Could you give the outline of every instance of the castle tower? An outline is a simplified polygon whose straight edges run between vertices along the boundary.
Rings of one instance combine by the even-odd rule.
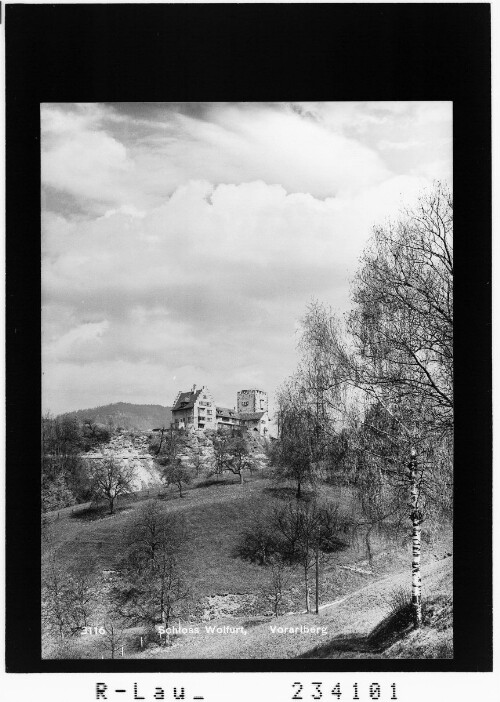
[[[237,409],[238,413],[245,414],[259,412],[268,412],[268,396],[266,392],[260,390],[252,389],[250,390],[242,390],[237,392]]]

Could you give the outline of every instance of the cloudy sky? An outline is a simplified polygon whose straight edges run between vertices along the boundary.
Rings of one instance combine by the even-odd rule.
[[[373,225],[384,221],[435,179],[452,180],[452,103],[370,103],[182,104],[168,103],[44,104],[41,109],[42,197],[43,407],[55,413],[120,401],[169,405],[178,391],[206,383],[219,403],[233,407],[238,389],[254,387],[273,392],[296,365],[297,325],[309,301],[315,298],[344,311],[348,305],[349,282]]]

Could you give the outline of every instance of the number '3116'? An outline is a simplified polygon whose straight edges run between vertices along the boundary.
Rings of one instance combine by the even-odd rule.
[[[338,701],[343,694],[341,688],[340,683],[336,683],[333,688],[329,688],[324,682],[313,682],[308,685],[305,685],[299,682],[295,682],[291,685],[294,689],[294,693],[291,700],[300,700],[309,699],[318,700],[332,696],[336,697]],[[374,682],[369,685],[367,690],[370,700],[397,700],[396,689],[396,683],[393,683],[389,686],[390,690],[386,690],[383,699],[381,684]],[[352,686],[352,697],[349,697],[347,691],[345,699],[360,700],[360,685],[355,682]],[[391,692],[390,698],[386,693]]]
[[[89,626],[87,626],[82,628],[82,635],[102,635],[106,634],[106,630],[105,627],[99,626],[101,627],[93,626],[95,627]]]

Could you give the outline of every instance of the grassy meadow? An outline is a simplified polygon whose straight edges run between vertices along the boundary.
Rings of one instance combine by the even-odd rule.
[[[401,537],[389,539],[382,534],[372,536],[373,563],[370,568],[362,533],[321,563],[320,614],[303,614],[305,606],[303,572],[299,565],[290,569],[286,588],[288,614],[275,618],[264,593],[270,582],[270,568],[244,560],[237,555],[242,532],[251,526],[259,515],[275,509],[294,493],[292,487],[280,487],[260,472],[249,477],[242,486],[234,477],[195,483],[180,498],[175,490],[162,490],[159,497],[168,512],[182,515],[188,529],[182,552],[183,567],[191,591],[189,611],[182,618],[183,622],[237,626],[243,626],[249,631],[246,636],[203,634],[204,630],[195,637],[175,637],[169,647],[154,645],[142,651],[137,646],[141,631],[136,628],[127,629],[123,655],[149,657],[287,657],[307,654],[307,639],[300,644],[300,638],[269,635],[269,624],[279,622],[285,626],[325,622],[330,631],[339,611],[337,605],[330,608],[328,604],[374,586],[377,595],[363,600],[363,613],[358,602],[347,619],[354,631],[363,632],[367,625],[374,626],[387,614],[387,596],[377,590],[383,578],[396,577],[409,587],[410,545]],[[149,496],[143,493],[118,499],[116,514],[110,516],[104,506],[95,512],[65,513],[59,518],[52,516],[46,529],[47,537],[44,541],[42,567],[55,558],[58,564],[69,569],[83,563],[94,563],[101,584],[92,624],[99,627],[106,616],[106,596],[127,549],[126,535],[132,524],[137,510]],[[346,514],[356,514],[356,498],[352,489],[344,486],[324,486],[324,496],[338,504]],[[66,657],[101,657],[96,640],[77,639],[66,644]],[[438,553],[446,553],[448,548],[442,540],[427,544],[424,553],[433,563]],[[48,657],[54,655],[54,642],[46,636],[44,649]],[[314,585],[311,571],[311,588],[314,602]]]

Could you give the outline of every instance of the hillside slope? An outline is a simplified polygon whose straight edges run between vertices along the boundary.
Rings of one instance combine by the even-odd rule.
[[[179,636],[171,647],[160,647],[143,653],[138,657],[151,658],[205,658],[236,659],[275,658],[279,659],[304,658],[451,658],[453,649],[452,584],[452,558],[443,555],[438,559],[433,558],[422,570],[424,587],[425,614],[423,629],[383,642],[374,635],[389,619],[391,592],[408,584],[408,569],[384,577],[321,608],[319,614],[290,614],[276,618],[268,618],[260,623],[235,618],[208,622],[215,630],[201,624],[199,634]],[[217,633],[219,626],[223,631]]]
[[[164,426],[169,428],[172,416],[171,408],[160,405],[144,405],[120,402],[92,408],[73,411],[65,414],[64,416],[76,417],[80,422],[89,419],[95,422],[110,425],[114,428],[121,427],[127,429],[150,430]]]
[[[181,500],[175,490],[163,491],[161,499],[169,513],[184,516],[188,534],[184,562],[185,574],[191,588],[192,606],[184,624],[196,625],[200,631],[174,637],[172,647],[152,645],[142,652],[138,650],[139,630],[128,629],[124,657],[165,658],[283,658],[306,657],[322,658],[385,657],[450,657],[452,642],[451,594],[452,590],[451,535],[442,530],[437,540],[425,546],[423,557],[423,599],[430,607],[426,621],[429,625],[399,641],[385,638],[381,647],[379,637],[369,636],[388,616],[393,591],[397,588],[409,588],[410,544],[392,546],[382,539],[374,539],[374,570],[368,570],[364,546],[355,542],[322,566],[320,614],[304,614],[302,570],[292,568],[288,589],[287,615],[272,618],[268,601],[263,595],[269,584],[269,569],[239,558],[237,551],[243,530],[254,525],[255,515],[275,506],[283,491],[265,476],[265,470],[247,477],[243,486],[232,476],[225,477],[218,483],[214,481],[195,483]],[[113,587],[115,575],[127,547],[124,537],[133,522],[136,510],[143,502],[134,495],[119,501],[116,515],[105,514],[94,519],[76,513],[50,522],[51,539],[44,548],[43,560],[46,565],[54,552],[60,565],[69,568],[94,559],[101,574],[101,588]],[[351,497],[350,488],[324,486],[324,494],[347,507]],[[270,630],[272,626],[285,627],[326,627],[326,633],[302,631],[297,634]],[[76,657],[96,657],[95,642],[81,642]],[[245,634],[216,630],[223,626],[245,630]],[[103,622],[96,610],[94,624],[99,626]],[[206,631],[205,626],[215,627],[214,631]]]

